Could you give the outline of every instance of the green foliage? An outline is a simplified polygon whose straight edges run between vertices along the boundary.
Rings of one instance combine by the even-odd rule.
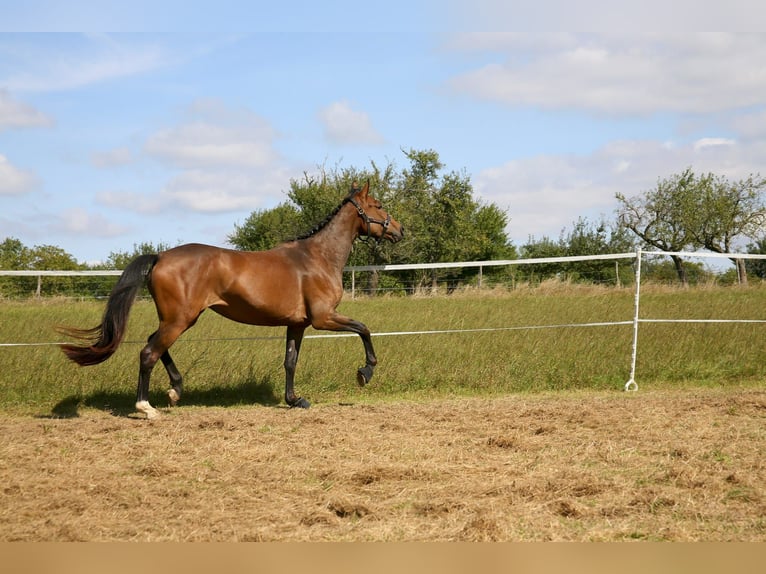
[[[405,228],[405,239],[393,247],[385,243],[356,248],[351,254],[349,265],[372,265],[503,259],[516,258],[516,253],[506,234],[507,215],[495,204],[484,204],[473,197],[473,188],[468,174],[456,172],[443,173],[444,166],[434,150],[410,150],[404,152],[410,164],[400,172],[392,162],[381,168],[373,162],[366,168],[320,168],[317,174],[305,173],[302,179],[291,181],[287,201],[274,208],[253,212],[242,225],[236,225],[228,241],[238,249],[257,250],[268,249],[283,241],[294,238],[312,229],[330,213],[350,190],[354,182],[370,181],[371,191]],[[438,280],[464,282],[475,272],[453,271],[400,273],[396,278],[371,273],[366,279],[369,288],[376,288],[382,279],[391,290],[408,285],[413,289]]]
[[[150,242],[144,242],[133,245],[133,250],[129,252],[125,251],[110,252],[109,256],[105,264],[101,267],[105,269],[114,269],[121,270],[125,268],[132,260],[141,255],[150,254],[156,254],[171,248],[170,245],[162,243],[154,244]]]
[[[300,213],[294,205],[287,203],[283,203],[270,210],[259,210],[252,212],[241,226],[236,224],[234,232],[227,237],[228,241],[238,249],[252,251],[267,250],[282,242],[298,236],[301,225]]]
[[[642,276],[644,280],[656,283],[669,285],[678,282],[677,271],[672,261],[666,257],[661,256],[654,258],[647,257],[642,263]],[[703,263],[686,261],[684,265],[687,286],[703,285],[710,282],[715,278],[722,284],[732,284],[726,272],[717,277],[714,273],[707,269]]]
[[[766,279],[766,260],[746,260],[746,264],[748,273],[752,274],[761,279]],[[766,238],[761,238],[756,241],[748,245],[747,253],[754,254],[766,255]]]
[[[15,270],[20,270],[29,269],[32,257],[30,249],[24,245],[20,240],[8,237],[0,245],[0,269]]]
[[[156,244],[146,242],[134,244],[132,252],[112,252],[105,263],[88,266],[77,262],[74,257],[59,247],[48,245],[36,246],[32,248],[25,247],[18,239],[8,238],[0,244],[0,269],[19,270],[61,270],[80,271],[117,270],[124,269],[130,261],[141,254],[156,253],[169,249],[168,245],[162,243]],[[33,276],[25,277],[0,277],[0,297],[11,298],[25,298],[38,294],[42,296],[101,297],[108,295],[118,278],[111,276],[44,277],[38,284],[38,277]]]
[[[25,246],[16,238],[6,238],[0,245],[0,269],[17,270],[79,270],[85,268],[60,247],[49,245],[38,245],[31,248]],[[38,292],[38,279],[34,277],[20,277],[14,278],[0,277],[0,295],[7,297],[18,297],[29,296]],[[39,285],[40,295],[51,296],[70,292],[75,282],[72,277],[54,277]]]
[[[6,238],[0,245],[0,269],[19,270],[76,270],[84,267],[77,262],[74,257],[59,247],[51,245],[38,245],[31,248],[25,246],[16,238]]]
[[[619,225],[611,225],[602,220],[595,224],[582,216],[573,225],[571,230],[563,230],[557,242],[546,236],[538,241],[532,236],[522,248],[522,258],[545,258],[609,254],[631,252],[635,250],[635,246],[627,231]],[[632,266],[616,265],[614,261],[587,261],[560,263],[546,263],[529,267],[527,271],[521,269],[518,278],[529,280],[533,282],[553,277],[574,281],[614,284],[623,284],[631,281],[633,276]]]

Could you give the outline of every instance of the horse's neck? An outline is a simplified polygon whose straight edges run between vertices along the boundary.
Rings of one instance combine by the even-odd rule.
[[[307,240],[312,243],[312,247],[326,260],[331,267],[335,268],[340,272],[345,266],[350,255],[353,243],[356,238],[356,213],[343,208],[324,228],[315,235]]]

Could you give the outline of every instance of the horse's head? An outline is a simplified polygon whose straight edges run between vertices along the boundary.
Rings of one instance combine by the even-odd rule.
[[[385,239],[395,243],[401,240],[404,235],[403,227],[384,210],[380,202],[369,194],[369,179],[362,188],[353,187],[348,197],[350,202],[356,209],[360,218],[359,235],[373,238],[378,241]]]

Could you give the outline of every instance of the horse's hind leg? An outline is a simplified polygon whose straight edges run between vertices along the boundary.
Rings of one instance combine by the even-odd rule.
[[[183,379],[171,357],[168,350],[164,352],[160,358],[165,368],[170,379],[171,388],[168,391],[168,395],[170,406],[175,406],[181,398],[183,385]]]
[[[150,342],[144,347],[140,353],[140,358],[139,377],[135,407],[137,411],[144,413],[148,419],[154,419],[159,417],[159,412],[150,405],[149,398],[149,392],[151,373],[158,358],[157,354],[152,351],[152,343]],[[155,337],[151,336],[150,341]]]
[[[186,326],[182,327],[167,325],[161,325],[160,329],[150,336],[147,344],[140,353],[139,378],[135,408],[146,415],[148,419],[154,419],[159,417],[159,412],[149,403],[149,393],[151,373],[158,360],[162,359],[173,384],[172,390],[176,389],[180,398],[181,376],[169,355],[168,349],[181,333],[185,330]]]

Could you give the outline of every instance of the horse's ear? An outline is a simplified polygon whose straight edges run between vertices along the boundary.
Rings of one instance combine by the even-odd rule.
[[[353,181],[349,195],[352,196],[358,194],[363,197],[367,196],[369,192],[369,178],[365,183],[361,190],[357,181]]]

